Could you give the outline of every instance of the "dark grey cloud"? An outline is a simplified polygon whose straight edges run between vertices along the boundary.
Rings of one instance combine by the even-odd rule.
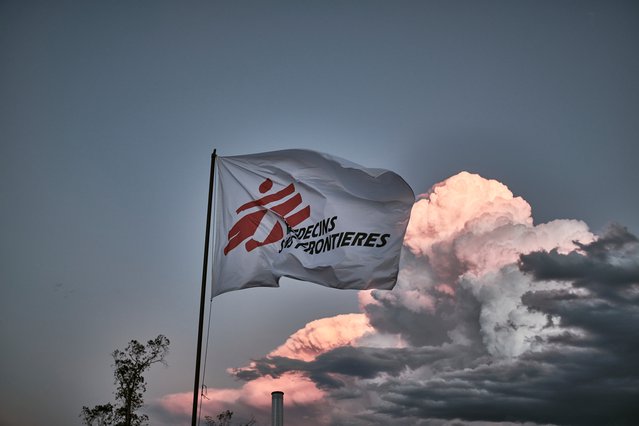
[[[639,363],[639,316],[637,266],[639,262],[639,245],[636,237],[616,224],[590,244],[577,244],[577,250],[561,255],[557,250],[534,252],[520,257],[519,271],[505,268],[493,277],[495,281],[515,277],[533,278],[532,289],[520,295],[518,303],[533,314],[546,316],[545,333],[535,335],[529,349],[514,358],[490,355],[479,332],[468,333],[466,344],[452,344],[449,335],[456,320],[466,329],[479,330],[480,301],[467,286],[460,286],[454,298],[440,295],[432,311],[417,313],[391,299],[378,298],[378,305],[368,305],[367,313],[377,330],[400,333],[410,344],[403,348],[339,347],[308,362],[281,357],[267,357],[256,361],[253,367],[237,371],[235,376],[248,381],[265,374],[276,378],[289,371],[300,372],[311,379],[335,401],[349,401],[357,408],[350,412],[334,414],[333,423],[355,425],[373,424],[426,425],[489,423],[585,425],[634,424],[639,416]],[[357,402],[372,394],[378,399],[374,407],[358,407]],[[435,295],[433,288],[426,285],[421,288],[431,296]],[[436,337],[420,338],[420,333],[427,334],[437,330]],[[416,266],[416,259],[409,259],[409,265]]]
[[[456,370],[440,376],[438,380],[409,383],[399,381],[390,383],[383,391],[383,398],[392,404],[385,407],[383,414],[401,418],[407,413],[416,418],[432,418],[492,421],[507,421],[564,424],[632,424],[639,414],[635,403],[637,396],[637,375],[625,376],[611,376],[611,372],[618,371],[619,363],[614,356],[603,354],[596,350],[575,353],[557,349],[523,356],[515,361],[488,363],[472,369]]]
[[[431,369],[437,371],[442,371],[453,368],[461,368],[470,365],[478,359],[479,354],[464,346],[452,345],[399,348],[395,349],[345,346],[337,348],[320,355],[312,361],[303,361],[280,356],[267,357],[253,361],[251,367],[232,371],[234,376],[239,379],[249,381],[265,375],[278,378],[283,374],[292,371],[301,372],[313,380],[319,387],[325,389],[345,387],[345,382],[335,377],[347,377],[363,379],[372,379],[383,373],[393,376],[397,376],[404,370],[408,368],[413,370],[426,365]]]
[[[583,288],[592,292],[591,297],[598,298],[611,303],[638,303],[639,297],[636,286],[639,282],[639,240],[625,228],[616,224],[610,226],[600,238],[589,244],[577,244],[580,250],[565,254],[560,254],[555,250],[548,252],[538,252],[522,255],[519,264],[521,270],[531,274],[538,280],[558,280],[571,281],[575,287]]]
[[[480,303],[465,289],[459,288],[455,297],[438,289],[435,284],[455,282],[467,270],[460,261],[448,251],[447,260],[438,257],[438,261],[417,257],[406,249],[402,254],[402,267],[398,287],[415,293],[432,301],[432,310],[416,310],[401,300],[385,297],[388,293],[380,292],[372,292],[371,296],[375,299],[376,304],[367,304],[363,308],[373,326],[381,332],[398,334],[413,346],[422,346],[439,345],[452,342],[450,332],[454,329],[463,329],[463,334],[473,341],[481,341],[479,330]],[[445,263],[445,267],[433,266]]]
[[[525,294],[522,298],[523,303],[530,308],[561,318],[560,325],[566,328],[579,330],[577,334],[573,333],[565,335],[564,344],[589,345],[602,351],[613,353],[620,362],[624,360],[628,361],[629,365],[619,365],[620,369],[639,376],[639,369],[632,358],[639,355],[639,243],[637,237],[618,225],[613,225],[597,240],[588,245],[579,244],[581,251],[562,255],[555,252],[539,252],[521,256],[520,268],[539,279],[553,279],[570,280],[573,289],[537,292]],[[574,266],[581,265],[581,269]]]
[[[563,254],[556,252],[537,252],[521,256],[520,268],[539,280],[562,280],[571,282],[568,287],[558,290],[530,291],[522,297],[523,304],[532,310],[560,319],[558,324],[548,323],[564,332],[546,340],[542,350],[527,352],[515,359],[492,362],[439,375],[438,379],[424,382],[389,381],[383,393],[385,400],[392,403],[384,408],[384,414],[399,418],[409,413],[416,418],[432,417],[445,419],[460,418],[465,420],[508,421],[566,424],[634,424],[639,416],[639,409],[636,404],[639,397],[639,365],[636,361],[639,353],[639,306],[637,302],[639,251],[636,237],[620,226],[613,226],[600,238],[589,244],[579,244],[580,251]]]
[[[587,254],[591,257],[601,259],[607,259],[612,255],[622,252],[626,252],[631,255],[636,252],[636,248],[639,240],[636,236],[629,232],[627,228],[617,223],[612,223],[600,238],[589,244],[584,244],[577,242],[577,245]]]

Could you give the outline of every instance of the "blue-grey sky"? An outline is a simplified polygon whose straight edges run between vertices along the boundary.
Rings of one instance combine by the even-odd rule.
[[[598,235],[611,223],[619,223],[635,235],[639,230],[639,166],[639,6],[633,1],[324,1],[320,2],[114,1],[5,1],[0,2],[0,324],[2,347],[0,367],[0,425],[78,424],[80,407],[110,401],[113,389],[109,353],[134,338],[144,340],[163,332],[172,341],[167,369],[155,368],[149,375],[148,401],[192,389],[197,317],[210,153],[234,155],[290,148],[317,149],[371,167],[384,167],[401,174],[418,194],[463,170],[500,181],[531,205],[535,224],[560,219],[582,219]],[[206,382],[209,387],[240,387],[225,371],[266,355],[311,320],[359,311],[357,293],[286,281],[281,289],[251,289],[215,298]],[[151,424],[170,423],[159,409],[150,407]],[[532,417],[531,421],[561,423],[563,419]]]

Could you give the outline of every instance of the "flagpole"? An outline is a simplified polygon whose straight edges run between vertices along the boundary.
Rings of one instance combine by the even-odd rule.
[[[191,425],[196,426],[197,420],[197,411],[199,399],[199,387],[201,356],[205,302],[208,264],[208,257],[211,221],[212,198],[213,194],[214,174],[216,154],[215,148],[211,156],[209,185],[206,226],[204,254],[201,290],[200,305],[198,327],[198,334],[196,356],[196,363],[193,396],[192,420]]]

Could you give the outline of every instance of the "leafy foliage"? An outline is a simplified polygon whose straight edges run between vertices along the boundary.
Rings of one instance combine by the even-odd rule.
[[[215,419],[210,416],[205,416],[205,422],[207,426],[232,426],[231,420],[233,415],[233,411],[227,410],[215,416]],[[254,419],[252,419],[247,423],[241,426],[252,426],[256,423]]]
[[[115,397],[116,405],[109,404],[98,405],[93,408],[83,407],[80,416],[88,426],[105,426],[109,425],[122,426],[140,426],[146,424],[149,416],[136,413],[143,405],[143,395],[146,390],[146,383],[143,373],[154,364],[159,363],[166,365],[165,358],[168,353],[169,339],[162,335],[158,335],[155,339],[150,340],[144,345],[136,340],[131,340],[124,350],[115,350],[112,354],[114,361],[114,383],[116,387]]]
[[[110,403],[102,405],[97,405],[93,408],[83,407],[80,416],[85,424],[91,426],[104,426],[113,425],[116,421],[116,416],[113,405]]]

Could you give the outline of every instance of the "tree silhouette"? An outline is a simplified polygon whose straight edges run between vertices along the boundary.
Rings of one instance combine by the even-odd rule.
[[[97,405],[93,408],[89,408],[85,406],[82,409],[80,416],[85,424],[89,425],[102,426],[106,426],[113,425],[116,421],[114,409],[113,405],[110,403],[102,405]]]
[[[232,426],[231,420],[233,415],[233,411],[227,410],[217,415],[215,418],[209,416],[205,416],[205,422],[207,426]],[[247,423],[241,426],[252,426],[256,423],[254,419],[252,419]]]
[[[131,340],[124,350],[115,350],[112,354],[114,361],[114,383],[116,387],[115,397],[116,404],[97,405],[93,408],[83,407],[80,416],[86,425],[93,426],[105,426],[109,425],[122,426],[142,426],[148,419],[148,415],[136,413],[143,405],[143,395],[146,390],[146,383],[143,373],[154,364],[159,363],[166,365],[165,358],[168,353],[169,339],[162,335],[158,335],[155,339],[150,340],[144,345],[136,340]]]

